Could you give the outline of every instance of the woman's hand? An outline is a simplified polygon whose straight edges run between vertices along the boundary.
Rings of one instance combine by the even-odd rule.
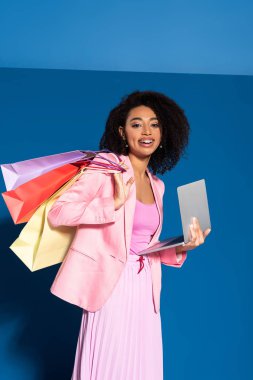
[[[177,246],[176,248],[176,252],[179,253],[184,251],[191,250],[195,248],[204,243],[205,239],[209,234],[211,231],[210,227],[203,232],[200,227],[199,221],[196,217],[192,217],[192,224],[190,224],[189,232],[191,240],[186,244],[184,244],[181,246]]]
[[[123,174],[121,173],[113,173],[115,182],[114,194],[114,198],[115,210],[119,209],[125,202],[128,196],[130,189],[130,188],[134,181],[134,177],[132,177],[128,180],[126,184],[123,181]],[[123,161],[119,163],[123,168],[128,169],[127,165],[125,165]]]

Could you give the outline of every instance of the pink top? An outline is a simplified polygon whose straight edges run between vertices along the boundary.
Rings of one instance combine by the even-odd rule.
[[[135,254],[140,251],[145,249],[159,225],[159,214],[155,202],[151,204],[146,204],[141,202],[136,199],[136,204],[133,225],[131,240],[130,249],[130,254]]]

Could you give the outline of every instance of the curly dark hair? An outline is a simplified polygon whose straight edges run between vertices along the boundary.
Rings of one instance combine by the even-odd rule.
[[[189,123],[182,108],[172,99],[161,93],[153,91],[136,91],[128,95],[125,95],[117,106],[110,111],[108,118],[106,122],[106,127],[99,144],[99,149],[108,149],[114,153],[128,155],[128,148],[125,147],[125,143],[118,130],[119,125],[125,127],[126,120],[131,109],[143,105],[152,109],[156,115],[161,128],[161,132],[162,136],[161,140],[162,148],[159,148],[151,155],[148,166],[154,174],[158,173],[163,174],[167,171],[170,171],[177,163],[182,155],[183,155],[188,144],[190,128]]]

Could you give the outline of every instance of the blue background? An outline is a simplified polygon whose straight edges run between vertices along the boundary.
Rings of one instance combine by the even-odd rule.
[[[161,306],[164,352],[164,379],[229,380],[239,379],[250,380],[253,376],[251,361],[252,323],[253,314],[251,298],[252,284],[251,224],[252,172],[252,126],[253,80],[248,76],[175,74],[18,69],[0,69],[0,105],[1,142],[0,163],[7,163],[77,149],[95,149],[102,134],[108,113],[120,100],[121,96],[136,90],[154,90],[163,92],[171,97],[181,105],[189,119],[192,131],[187,152],[173,171],[163,176],[166,184],[164,203],[164,224],[161,237],[181,233],[176,186],[205,177],[211,215],[212,231],[204,245],[188,253],[187,261],[181,269],[163,266],[163,282]],[[14,225],[2,199],[0,203],[1,210],[0,301],[0,379],[39,380],[70,379],[81,318],[81,309],[66,303],[51,295],[49,290],[59,265],[31,273],[8,247],[16,238],[23,225]],[[1,177],[1,191],[6,190]]]
[[[253,98],[252,1],[220,1],[180,0],[176,2],[161,0],[156,4],[150,0],[71,1],[1,0],[0,5],[0,164],[77,149],[97,149],[109,111],[120,101],[122,96],[135,90],[154,90],[163,92],[179,103],[186,112],[192,129],[187,153],[172,171],[163,176],[166,186],[164,201],[164,224],[161,238],[181,233],[176,187],[205,177],[211,215],[212,231],[204,245],[188,253],[188,259],[181,269],[163,266],[163,284],[161,301],[164,353],[164,379],[224,380],[253,379],[252,356],[252,260],[251,227],[252,203],[252,116]],[[0,239],[1,243],[0,266],[0,380],[68,380],[71,376],[81,317],[81,310],[52,296],[49,290],[59,265],[31,273],[8,247],[16,238],[24,225],[14,225],[1,196],[0,199]],[[0,175],[0,192],[6,191]]]
[[[118,71],[159,72],[170,73],[236,74],[253,75],[253,52],[252,45],[253,23],[253,0],[179,0],[175,1],[169,0],[110,0],[106,1],[100,0],[42,0],[0,0],[0,67],[72,69]]]

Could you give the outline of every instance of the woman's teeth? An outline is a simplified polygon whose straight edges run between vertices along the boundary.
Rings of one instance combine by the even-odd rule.
[[[139,143],[144,146],[148,146],[152,144],[153,142],[153,140],[140,140]]]

